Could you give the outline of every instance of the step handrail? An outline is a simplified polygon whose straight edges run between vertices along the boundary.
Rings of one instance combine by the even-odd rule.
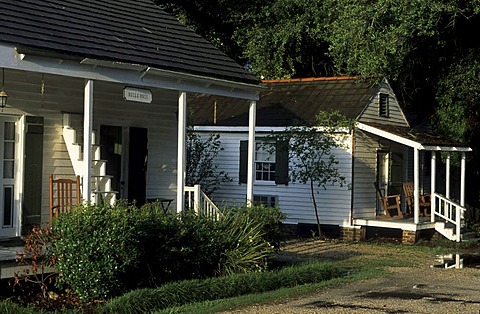
[[[447,222],[452,223],[455,227],[456,237],[456,241],[459,243],[462,224],[462,221],[464,217],[464,212],[466,211],[466,207],[454,202],[446,197],[442,195],[435,192],[432,196],[432,212],[434,216],[434,221],[438,217],[446,221]]]
[[[221,211],[215,204],[201,189],[201,185],[196,185],[192,186],[185,186],[184,190],[185,192],[185,208],[188,210],[194,210],[197,215],[204,215],[213,219],[218,220],[222,215]]]

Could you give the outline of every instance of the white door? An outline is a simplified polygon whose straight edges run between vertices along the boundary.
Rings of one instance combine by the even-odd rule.
[[[16,141],[17,137],[16,126],[16,118],[12,117],[0,116],[0,154],[1,158],[0,165],[0,220],[1,227],[0,230],[0,237],[11,237],[17,235],[19,216],[15,194],[16,155],[17,148]]]

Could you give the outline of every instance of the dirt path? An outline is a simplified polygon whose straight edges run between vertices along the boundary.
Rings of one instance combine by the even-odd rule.
[[[389,247],[325,242],[316,241],[289,244],[281,254],[286,258],[305,258],[337,260],[341,264],[369,262],[374,262],[377,257],[385,258],[395,265],[395,260],[400,265],[407,258],[415,262],[416,267],[389,267],[390,274],[385,277],[346,284],[339,287],[320,290],[313,294],[299,298],[286,300],[272,304],[256,305],[229,313],[385,313],[480,313],[480,269],[467,268],[461,269],[450,269],[430,267],[435,263],[433,253],[423,253],[406,248],[393,246]]]

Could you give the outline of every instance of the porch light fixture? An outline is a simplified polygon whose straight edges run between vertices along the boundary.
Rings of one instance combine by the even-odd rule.
[[[4,67],[2,70],[2,88],[0,92],[0,108],[5,108],[7,104],[7,100],[8,96],[6,92],[4,90]]]

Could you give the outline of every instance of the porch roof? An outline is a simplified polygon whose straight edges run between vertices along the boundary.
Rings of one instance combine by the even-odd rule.
[[[362,130],[376,135],[399,143],[411,147],[421,150],[436,151],[452,151],[467,152],[472,150],[467,144],[447,139],[427,131],[413,128],[390,125],[387,125],[375,123],[358,123],[357,127]]]
[[[104,61],[121,63],[128,65],[144,65],[143,71],[156,70],[168,71],[250,85],[258,85],[259,81],[255,76],[245,70],[238,64],[190,29],[162,10],[152,0],[104,0],[100,1],[88,0],[81,1],[75,0],[28,0],[20,1],[0,0],[2,11],[0,18],[0,42],[14,45],[19,53],[45,57],[54,57],[82,61],[95,65]]]

